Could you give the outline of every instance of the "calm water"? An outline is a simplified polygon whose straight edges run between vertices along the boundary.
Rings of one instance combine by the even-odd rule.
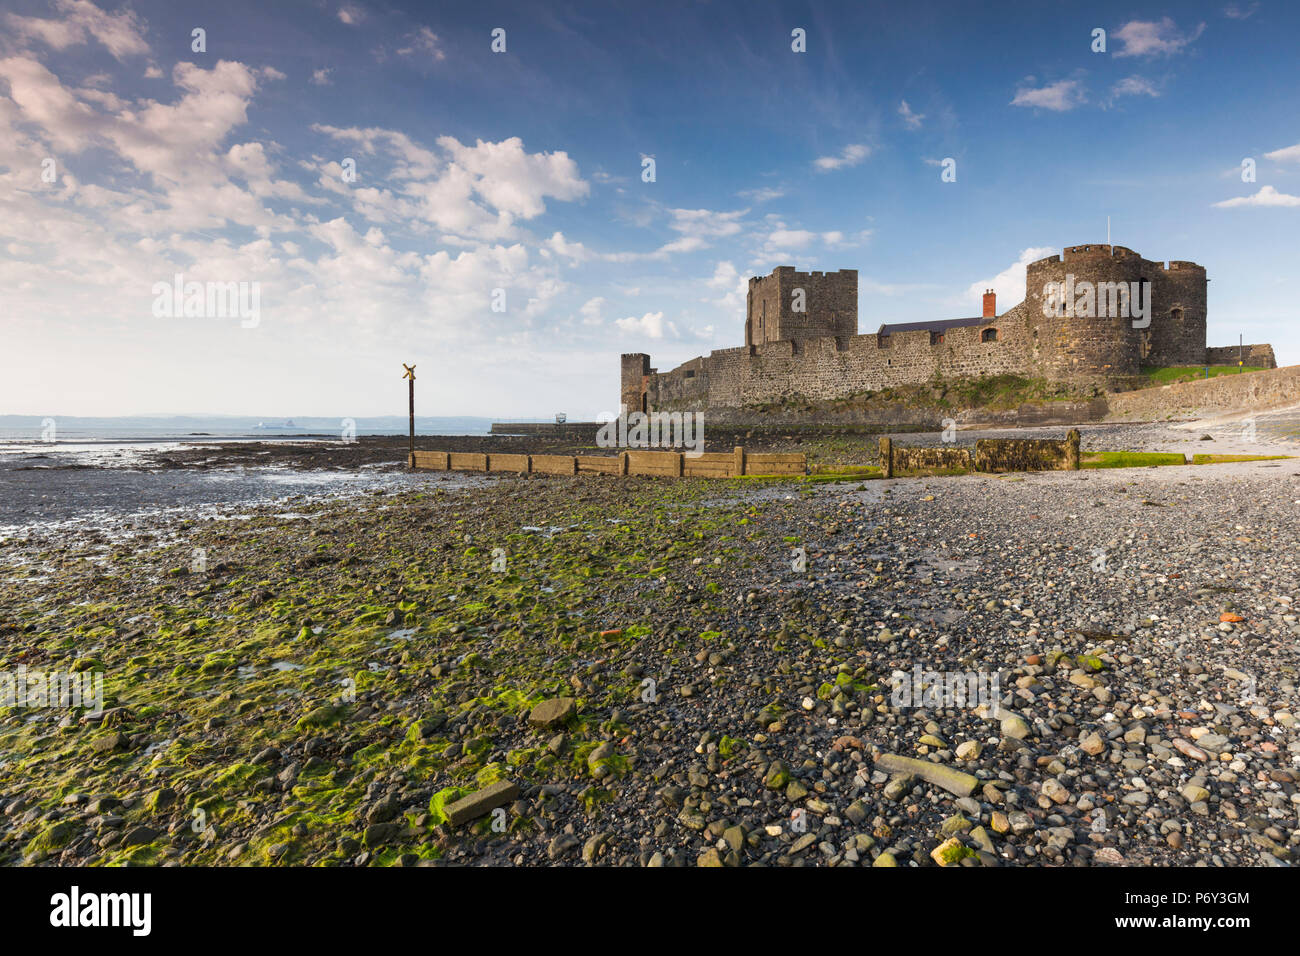
[[[0,443],[155,440],[206,438],[245,438],[265,440],[298,436],[342,436],[348,429],[355,436],[407,434],[408,418],[395,416],[366,418],[193,416],[100,418],[68,416],[30,416],[0,415]],[[417,434],[489,435],[492,419],[477,417],[416,417]]]

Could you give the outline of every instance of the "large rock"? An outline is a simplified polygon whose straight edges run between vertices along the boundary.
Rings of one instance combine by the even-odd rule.
[[[790,781],[790,773],[783,761],[775,760],[769,766],[764,776],[763,784],[767,789],[774,790],[784,789]]]
[[[1105,751],[1106,747],[1106,743],[1097,732],[1093,732],[1088,734],[1080,741],[1079,745],[1080,749],[1093,756],[1099,755]]]
[[[1013,713],[1006,713],[1003,717],[1000,725],[1002,734],[1007,737],[1022,740],[1029,736],[1031,732],[1029,725],[1021,716]]]
[[[970,796],[979,784],[978,779],[974,776],[940,764],[893,754],[882,754],[875,762],[876,767],[886,772],[913,774],[929,783],[939,786],[960,797]]]
[[[962,860],[969,856],[976,856],[975,852],[962,844],[958,838],[952,837],[931,851],[931,857],[941,867],[959,865]]]
[[[534,707],[529,715],[529,723],[535,727],[542,728],[548,728],[562,723],[569,719],[576,711],[576,702],[573,698],[561,697],[543,701]]]
[[[444,811],[450,825],[454,827],[487,814],[498,807],[514,801],[519,795],[518,785],[512,781],[500,781],[448,805]]]

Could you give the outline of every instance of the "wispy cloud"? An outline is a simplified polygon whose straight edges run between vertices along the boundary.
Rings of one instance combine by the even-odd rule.
[[[861,144],[852,144],[845,147],[838,156],[825,156],[814,160],[814,166],[819,171],[832,171],[858,165],[870,155],[871,147]]]
[[[631,316],[615,320],[615,325],[622,331],[656,340],[664,338],[666,334],[674,338],[680,337],[675,323],[664,320],[664,312],[646,313],[639,317]]]
[[[925,115],[915,113],[910,107],[906,100],[902,100],[897,111],[908,129],[919,129],[922,125]]]
[[[1086,101],[1086,93],[1080,80],[1074,79],[1065,79],[1040,87],[1035,86],[1036,80],[1031,76],[1025,79],[1011,102],[1013,106],[1038,108],[1061,112],[1073,109]]]
[[[88,43],[92,39],[103,45],[116,59],[121,60],[130,55],[141,55],[149,52],[149,46],[144,38],[145,24],[135,13],[129,10],[116,14],[103,11],[87,0],[57,0],[55,7],[61,16],[56,19],[25,17],[11,13],[6,15],[5,22],[11,32],[22,39],[39,41],[57,50]]]
[[[1265,158],[1276,162],[1300,162],[1300,144],[1291,146],[1265,153]]]
[[[706,209],[689,209],[678,208],[670,210],[672,220],[668,227],[686,236],[700,238],[719,238],[738,234],[742,228],[740,220],[750,210],[746,209],[723,212]]]
[[[1125,96],[1138,96],[1143,95],[1158,98],[1161,94],[1157,87],[1149,80],[1141,76],[1133,75],[1124,78],[1115,84],[1111,89],[1111,94],[1113,98]]]
[[[357,25],[365,19],[366,13],[364,9],[355,4],[345,4],[338,10],[337,15],[338,19],[346,25]]]
[[[1246,197],[1238,197],[1214,203],[1215,207],[1225,208],[1240,207],[1295,207],[1300,206],[1300,197],[1278,192],[1273,186],[1264,185],[1256,194]]]
[[[1203,22],[1189,32],[1182,32],[1171,18],[1165,17],[1158,21],[1129,21],[1113,34],[1123,45],[1114,53],[1114,57],[1143,57],[1172,56],[1182,52],[1202,34],[1206,26]]]
[[[416,31],[406,37],[405,45],[396,50],[397,55],[402,56],[430,59],[434,61],[443,61],[446,55],[439,38],[428,26],[422,26]]]

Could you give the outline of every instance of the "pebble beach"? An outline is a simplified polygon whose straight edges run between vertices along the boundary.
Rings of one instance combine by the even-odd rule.
[[[160,511],[99,502],[97,513],[10,521],[0,539],[0,672],[102,675],[102,707],[0,706],[0,864],[820,866],[1290,866],[1300,849],[1300,730],[1296,724],[1300,628],[1300,459],[1042,473],[835,482],[412,474],[378,453],[364,482],[296,486],[224,498],[198,490]],[[1216,432],[1137,424],[1084,429],[1084,448],[1240,452],[1236,426]],[[171,452],[173,469],[145,459],[93,471],[131,483],[204,472]],[[947,674],[981,688],[979,699],[953,700],[933,688]],[[240,468],[243,481],[259,479],[255,467],[218,460],[209,469]]]

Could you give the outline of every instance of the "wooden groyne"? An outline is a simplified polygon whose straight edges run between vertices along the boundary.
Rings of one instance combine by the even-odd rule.
[[[626,450],[617,455],[580,455],[471,453],[438,451],[412,451],[408,458],[408,467],[421,470],[560,475],[602,474],[616,476],[636,475],[670,477],[734,478],[745,476],[777,476],[804,475],[808,472],[806,455],[781,453],[749,453],[741,446],[730,452],[693,454],[667,451]]]

